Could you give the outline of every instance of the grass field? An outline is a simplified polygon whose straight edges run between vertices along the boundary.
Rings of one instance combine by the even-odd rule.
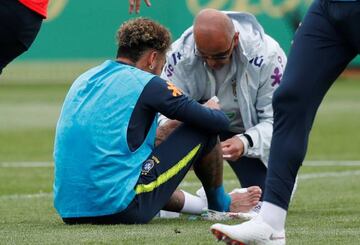
[[[66,66],[53,66],[54,74],[41,74],[42,65],[30,68],[26,65],[12,65],[0,79],[0,244],[216,244],[208,229],[212,222],[190,219],[186,216],[171,220],[155,219],[148,225],[117,226],[93,226],[89,225],[67,226],[61,222],[52,205],[52,182],[53,178],[52,153],[54,130],[64,96],[75,74],[89,65],[80,63]],[[354,79],[339,79],[330,92],[321,107],[311,135],[308,155],[304,166],[301,170],[298,190],[291,206],[287,222],[287,244],[360,244],[360,134],[358,129],[360,124],[360,83]],[[225,167],[225,189],[230,190],[238,185],[229,167]],[[186,190],[193,192],[199,187],[199,183],[191,173],[186,179],[183,186]],[[37,75],[32,76],[34,70]]]

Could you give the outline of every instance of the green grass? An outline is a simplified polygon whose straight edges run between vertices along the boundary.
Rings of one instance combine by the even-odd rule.
[[[52,166],[26,167],[27,162],[51,162],[54,132],[56,121],[59,114],[62,102],[71,81],[79,70],[83,70],[86,64],[72,65],[73,73],[41,76],[46,79],[23,74],[27,68],[22,64],[13,66],[7,75],[0,78],[0,244],[179,244],[216,244],[209,231],[212,222],[197,220],[191,220],[185,215],[173,220],[155,219],[148,225],[137,225],[93,226],[89,225],[69,226],[63,224],[52,206],[52,191],[53,170]],[[339,173],[339,176],[334,176],[300,179],[298,190],[292,203],[287,222],[287,234],[288,244],[360,244],[360,194],[359,176],[360,166],[311,166],[305,164],[301,171],[301,177],[308,177],[312,174],[331,173]],[[358,96],[360,85],[356,80],[340,79],[334,86],[321,107],[312,132],[307,160],[334,160],[340,162],[344,160],[360,160],[360,134],[358,130],[360,119],[360,100]],[[225,167],[226,190],[230,190],[238,185],[229,167]],[[200,185],[192,173],[186,177],[187,191],[194,192]],[[344,172],[348,175],[340,175]]]
[[[308,159],[314,159],[349,160],[360,159],[360,135],[358,132],[357,134],[360,121],[360,102],[359,93],[360,85],[359,80],[355,80],[344,79],[336,82],[335,84],[326,97],[324,102],[320,107],[318,115],[315,121],[314,127],[312,131],[308,155]]]

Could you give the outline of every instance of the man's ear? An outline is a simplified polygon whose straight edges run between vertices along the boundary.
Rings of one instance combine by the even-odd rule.
[[[236,32],[234,36],[234,47],[237,47],[239,43],[239,32]]]
[[[156,65],[156,60],[158,55],[157,51],[151,51],[150,55],[148,57],[148,61],[149,69],[152,70],[153,70]]]

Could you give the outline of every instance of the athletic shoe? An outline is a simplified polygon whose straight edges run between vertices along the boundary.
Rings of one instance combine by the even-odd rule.
[[[214,210],[206,209],[204,209],[202,214],[201,215],[202,219],[206,220],[217,221],[236,220],[240,223],[251,220],[253,218],[257,216],[257,213],[252,211],[245,213],[240,213],[242,212],[237,213],[233,212],[222,212]]]
[[[231,225],[215,224],[211,226],[211,231],[217,239],[218,241],[222,241],[230,245],[285,245],[285,232],[284,230],[280,232],[276,231],[270,226],[262,220],[262,219],[259,215],[258,217],[247,222],[237,225]]]

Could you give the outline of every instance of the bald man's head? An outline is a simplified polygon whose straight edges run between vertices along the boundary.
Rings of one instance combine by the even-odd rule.
[[[194,37],[197,49],[205,57],[210,57],[224,54],[229,51],[238,44],[238,40],[236,32],[233,24],[230,18],[225,14],[217,10],[213,9],[205,9],[200,11],[196,17],[195,17],[193,29]],[[217,69],[223,65],[219,63],[225,63],[229,62],[228,60],[223,62],[216,62],[210,58],[204,61],[212,68]]]
[[[200,11],[196,17],[194,21],[194,34],[196,43],[201,45],[197,46],[201,46],[203,40],[205,44],[211,45],[215,45],[215,46],[223,44],[225,42],[227,43],[231,41],[235,33],[234,26],[231,20],[228,16],[221,12],[217,10],[213,9],[205,9]]]

